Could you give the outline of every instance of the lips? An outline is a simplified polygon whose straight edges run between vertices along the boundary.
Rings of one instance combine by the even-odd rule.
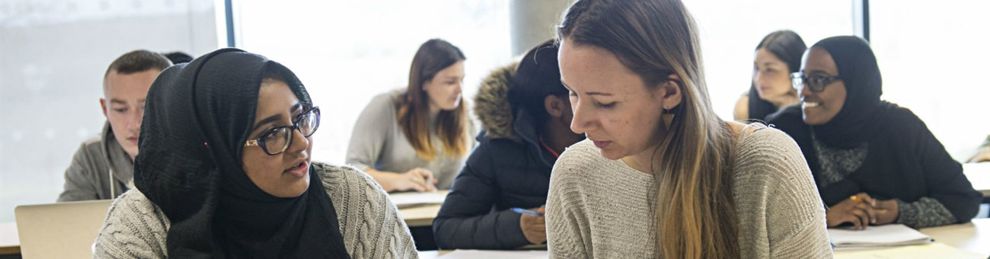
[[[820,103],[819,102],[815,102],[803,101],[802,104],[802,108],[810,108],[819,107],[820,105]]]
[[[601,149],[603,149],[609,146],[612,142],[610,141],[594,141],[592,142],[596,145],[595,146]]]
[[[136,144],[138,143],[138,137],[127,137],[126,140],[127,141],[131,143]]]
[[[293,166],[285,170],[284,173],[287,173],[297,177],[301,177],[305,176],[308,172],[309,162],[308,162],[304,160],[297,163]]]

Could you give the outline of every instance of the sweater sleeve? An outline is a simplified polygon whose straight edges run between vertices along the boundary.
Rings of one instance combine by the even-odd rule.
[[[107,217],[95,242],[94,258],[166,258],[166,240],[169,223],[166,217],[155,205],[136,189],[131,189],[119,197],[113,203],[109,209]]]
[[[580,193],[580,179],[575,179],[572,172],[567,172],[574,168],[568,168],[567,162],[558,160],[552,172],[546,210],[546,220],[549,258],[590,258],[593,254],[590,237],[590,232],[587,228],[591,223],[582,212],[585,208],[581,202]]]
[[[404,221],[399,215],[396,207],[388,197],[387,193],[367,174],[351,167],[340,167],[314,163],[323,173],[322,179],[338,213],[338,218],[345,245],[352,258],[418,258],[412,237],[407,226]]]
[[[362,170],[366,170],[374,167],[382,152],[386,141],[389,135],[389,131],[392,127],[395,112],[392,99],[390,93],[386,93],[374,97],[371,101],[364,109],[359,116],[353,128],[346,155],[345,163]]]
[[[764,129],[755,134],[763,136],[754,140],[767,143],[751,145],[756,147],[740,153],[738,158],[742,164],[739,169],[752,178],[743,181],[751,181],[750,189],[758,185],[754,180],[765,183],[759,189],[767,190],[753,200],[743,200],[754,204],[736,204],[737,209],[758,209],[763,202],[765,213],[756,214],[766,215],[766,219],[743,219],[751,222],[739,222],[741,230],[756,222],[765,221],[767,234],[768,255],[763,255],[759,248],[762,244],[739,244],[743,257],[756,258],[769,256],[769,258],[831,258],[832,253],[826,230],[825,212],[807,164],[795,142],[785,134],[771,129]],[[755,237],[748,240],[760,240]]]
[[[433,226],[436,242],[441,249],[510,249],[520,247],[528,244],[519,225],[520,215],[509,210],[492,211],[499,189],[494,179],[493,160],[489,150],[486,146],[482,145],[471,154],[466,165],[456,179],[452,189],[446,198]]]
[[[905,213],[899,216],[898,222],[917,228],[963,222],[967,222],[977,214],[982,196],[979,192],[975,191],[963,172],[960,164],[951,158],[943,146],[919,119],[916,119],[918,124],[917,131],[911,139],[916,141],[916,157],[920,159],[928,194],[917,201],[898,205],[908,205],[899,209],[899,213]],[[945,214],[946,209],[950,214]],[[938,208],[942,206],[945,210]]]

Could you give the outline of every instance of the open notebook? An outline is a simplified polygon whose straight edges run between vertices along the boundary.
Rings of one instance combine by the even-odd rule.
[[[828,229],[829,236],[832,244],[836,249],[851,248],[885,247],[924,244],[933,242],[932,238],[918,231],[901,224],[889,224],[891,225],[874,226],[870,226],[863,230],[837,229]]]

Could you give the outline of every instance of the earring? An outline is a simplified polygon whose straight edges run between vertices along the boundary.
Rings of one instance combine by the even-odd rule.
[[[670,129],[672,122],[675,117],[675,115],[673,109],[675,108],[664,108],[662,111],[661,118],[663,122],[665,127],[668,129]]]

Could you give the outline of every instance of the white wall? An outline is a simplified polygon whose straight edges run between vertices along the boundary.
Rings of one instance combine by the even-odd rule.
[[[54,202],[62,189],[64,171],[81,142],[96,135],[105,121],[97,101],[102,95],[102,75],[112,60],[128,51],[141,48],[159,52],[182,51],[198,56],[218,47],[213,1],[190,0],[127,1],[121,0],[88,1],[84,0],[0,0],[0,198],[0,222],[13,221],[14,206],[21,204]]]

